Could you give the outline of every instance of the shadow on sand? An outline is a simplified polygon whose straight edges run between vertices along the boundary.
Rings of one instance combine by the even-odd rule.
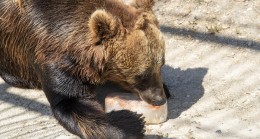
[[[247,48],[260,51],[260,42],[255,41],[246,39],[243,39],[231,37],[217,35],[213,35],[208,33],[195,31],[184,28],[176,28],[168,26],[162,25],[160,28],[161,31],[165,33],[168,33],[172,35],[179,36],[189,37],[203,41],[215,43],[222,44],[234,47],[240,47]]]
[[[163,79],[165,83],[168,87],[172,96],[170,98],[168,101],[168,118],[171,119],[177,118],[182,112],[188,109],[200,99],[204,94],[204,90],[203,85],[202,86],[204,76],[207,74],[207,68],[198,68],[182,70],[179,68],[175,69],[167,65],[165,65],[162,70],[162,73]]]
[[[23,107],[28,110],[30,111],[34,111],[39,113],[43,115],[52,115],[50,111],[50,110],[49,106],[46,105],[36,101],[26,98],[20,96],[15,94],[10,93],[6,90],[10,87],[8,84],[4,83],[5,84],[0,84],[0,101],[1,101],[5,102],[10,103],[16,106]]]

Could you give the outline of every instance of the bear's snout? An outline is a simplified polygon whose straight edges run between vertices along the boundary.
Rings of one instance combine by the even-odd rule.
[[[160,106],[166,103],[166,98],[160,97],[161,96],[156,96],[152,102],[151,104],[155,106]]]
[[[163,88],[151,88],[139,93],[140,98],[146,102],[152,105],[156,106],[160,106],[164,104],[165,104],[167,99]]]

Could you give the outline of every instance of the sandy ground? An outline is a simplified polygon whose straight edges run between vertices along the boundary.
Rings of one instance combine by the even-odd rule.
[[[162,72],[165,83],[169,86],[171,92],[175,97],[169,99],[168,104],[169,119],[165,123],[158,125],[150,125],[146,127],[147,139],[254,139],[260,139],[260,0],[161,0],[156,3],[155,10],[161,25],[161,29],[165,36],[167,49],[166,54],[166,64],[163,68]],[[78,138],[69,133],[60,126],[52,116],[48,103],[42,91],[33,90],[25,90],[12,87],[0,80],[0,139],[34,139],[38,138],[51,139],[59,139]]]

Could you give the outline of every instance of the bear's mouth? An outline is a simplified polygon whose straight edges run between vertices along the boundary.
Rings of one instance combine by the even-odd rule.
[[[160,106],[165,104],[167,100],[163,87],[148,87],[147,89],[141,90],[134,86],[127,84],[128,83],[122,84],[125,82],[120,82],[122,83],[118,83],[123,89],[129,91],[129,93],[135,94],[137,96],[143,101],[151,105],[156,106]]]
[[[162,97],[159,97],[157,96],[153,98],[154,97],[144,97],[141,95],[139,95],[140,99],[148,103],[149,104],[153,105],[154,106],[160,106],[165,104],[167,99]]]
[[[140,91],[136,89],[135,90],[134,88],[135,92],[139,92],[137,93],[140,99],[154,106],[160,106],[166,103],[167,99],[163,89],[162,90],[158,88],[156,89],[148,89],[144,91]]]

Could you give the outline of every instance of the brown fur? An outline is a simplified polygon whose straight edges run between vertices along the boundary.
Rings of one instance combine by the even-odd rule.
[[[98,118],[94,116],[89,118],[83,114],[94,111],[85,109],[85,103],[82,104],[78,99],[85,96],[93,98],[94,93],[93,86],[108,81],[116,82],[133,93],[137,93],[141,98],[149,103],[156,105],[160,105],[166,101],[165,95],[163,89],[162,79],[160,71],[161,67],[164,63],[164,41],[160,32],[158,22],[152,10],[154,4],[153,0],[146,0],[134,1],[132,6],[126,5],[119,0],[65,0],[61,1],[55,0],[2,0],[0,3],[0,75],[7,82],[18,87],[43,89],[53,108],[54,114],[64,127],[74,133],[83,137],[91,136],[104,135],[100,132],[106,132],[108,125],[104,112],[99,112],[104,120],[98,129],[96,134],[92,131],[87,131],[88,125],[97,126],[92,119]],[[140,115],[133,114],[131,119],[139,128],[131,130],[134,132],[138,130],[138,136],[142,136],[143,133]],[[77,131],[63,122],[64,115],[73,115],[71,126],[76,123]],[[71,108],[79,110],[74,115],[69,111],[63,111],[63,107],[70,101],[74,102]],[[110,119],[113,124],[119,126],[122,130],[117,136],[129,132],[121,125],[117,125],[114,118],[117,114],[113,113]],[[57,98],[62,100],[66,96],[68,100],[58,104],[52,100]],[[130,120],[122,118],[120,120],[127,124]],[[128,111],[122,113],[119,117],[127,116]],[[117,129],[110,125],[111,131]],[[74,87],[69,86],[68,83]]]
[[[67,32],[62,32],[57,29],[50,34],[47,32],[48,28],[45,23],[37,23],[35,26],[30,23],[31,18],[38,18],[36,17],[31,17],[30,13],[26,13],[26,10],[20,16],[18,12],[20,7],[15,6],[11,1],[9,2],[5,1],[7,7],[14,7],[12,8],[5,9],[5,7],[1,8],[1,12],[6,13],[1,15],[1,19],[5,19],[8,24],[6,27],[1,26],[2,29],[11,28],[14,30],[16,26],[24,26],[27,28],[20,29],[16,32],[12,32],[10,36],[22,34],[28,34],[28,36],[20,36],[24,37],[22,45],[23,44],[29,46],[33,54],[35,52],[36,63],[41,63],[58,61],[64,57],[64,55],[71,55],[79,63],[76,68],[68,65],[63,66],[82,76],[89,76],[90,81],[93,83],[101,82],[105,79],[110,78],[108,74],[109,72],[114,73],[113,71],[118,69],[110,69],[105,65],[113,65],[114,60],[118,63],[117,59],[121,58],[121,55],[124,55],[122,62],[128,62],[134,65],[139,64],[136,58],[134,59],[127,55],[133,54],[139,51],[139,48],[130,48],[125,56],[118,45],[122,46],[125,44],[119,44],[120,40],[123,42],[129,32],[135,32],[130,35],[135,36],[140,36],[137,32],[143,33],[143,31],[139,31],[136,29],[140,28],[149,22],[157,24],[157,21],[153,21],[156,19],[153,14],[147,13],[140,14],[143,9],[135,9],[115,0],[109,0],[104,3],[93,3],[104,10],[101,11],[97,11],[91,16],[101,14],[108,17],[100,17],[101,20],[108,19],[106,20],[116,20],[108,24],[112,27],[116,27],[115,33],[109,34],[113,38],[105,42],[105,38],[99,38],[91,32],[87,33],[88,30],[95,27],[91,26],[91,18],[89,22],[89,27],[82,17],[83,15],[77,15],[78,20],[73,17],[67,17],[70,18],[75,19],[76,23],[73,23],[73,28]],[[7,39],[13,44],[8,44],[14,50],[11,52],[17,56],[10,56],[13,58],[22,59],[18,57],[27,55],[21,53],[14,47],[21,44],[19,42],[21,38],[11,38]],[[79,14],[83,10],[90,10],[86,13],[90,13],[95,9],[82,7],[77,7],[77,11]],[[27,8],[30,9],[29,5],[30,1],[23,2],[20,0],[16,1],[20,6],[22,2],[25,10]],[[22,58],[24,63],[18,64],[22,67],[28,67],[28,58]],[[22,73],[27,76],[29,67],[22,71],[17,71]],[[28,47],[21,46],[22,51],[27,51]],[[127,69],[130,69],[134,73],[133,67],[129,67],[129,65],[125,65]],[[133,40],[128,40],[128,43],[136,42],[133,36]],[[144,58],[138,58],[139,62],[145,61]],[[119,13],[117,9],[123,9]],[[116,54],[116,51],[120,51],[120,54]],[[62,55],[57,55],[57,53],[62,53]],[[26,32],[35,32],[29,34]],[[135,67],[137,68],[144,69],[141,67]],[[97,16],[95,20],[99,20]],[[45,49],[47,45],[49,49]],[[150,56],[158,54],[150,54]],[[51,41],[51,44],[46,43]],[[38,45],[31,45],[33,43]],[[137,20],[138,22],[133,25]],[[149,4],[145,7],[149,7]],[[99,5],[105,5],[105,7]],[[106,16],[106,12],[109,12]],[[106,30],[110,32],[110,29]],[[4,31],[1,31],[4,35]],[[143,56],[147,56],[144,53]],[[106,73],[102,75],[101,73]],[[111,21],[104,21],[109,22]],[[83,69],[85,70],[78,70]]]

